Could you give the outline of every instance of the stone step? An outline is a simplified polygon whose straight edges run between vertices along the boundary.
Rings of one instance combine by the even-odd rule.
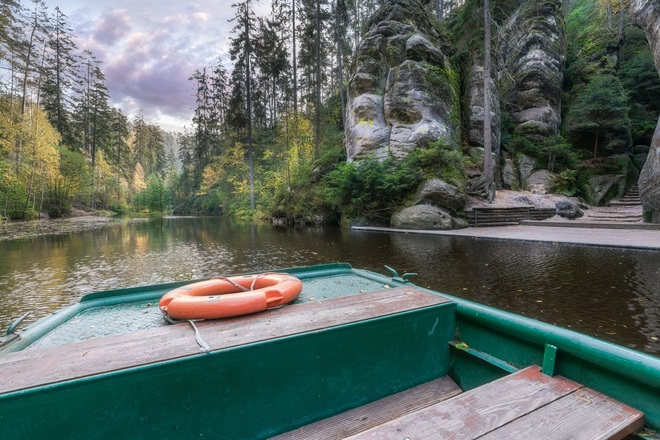
[[[610,201],[607,206],[635,206],[640,205],[641,207],[641,202],[639,188],[638,184],[634,184],[624,196],[618,199]]]
[[[615,218],[603,217],[593,218],[592,222],[615,223],[638,223],[642,221],[643,220],[642,216],[639,216],[639,217],[632,218],[634,217],[626,218]],[[589,221],[591,220],[586,220]]]
[[[622,200],[614,200],[609,202],[608,205],[611,206],[641,206],[642,204],[640,199],[634,200],[626,200],[620,199]]]

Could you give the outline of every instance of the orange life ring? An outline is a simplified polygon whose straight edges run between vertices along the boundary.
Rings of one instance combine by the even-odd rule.
[[[297,298],[302,289],[302,282],[297,278],[287,274],[275,273],[229,277],[218,277],[180,287],[167,293],[160,299],[159,306],[162,311],[170,317],[176,319],[211,319],[231,317],[254,313],[277,307],[290,302]]]

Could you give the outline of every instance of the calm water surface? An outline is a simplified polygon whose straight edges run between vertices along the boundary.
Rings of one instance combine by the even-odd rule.
[[[121,223],[104,229],[70,234],[0,242],[0,331],[4,331],[14,318],[28,310],[33,310],[31,321],[73,303],[82,295],[95,291],[305,265],[335,262],[349,262],[355,267],[385,273],[384,263],[402,272],[417,272],[416,284],[576,330],[649,353],[660,356],[660,252],[556,244],[348,231],[328,227],[299,229],[275,228],[266,224],[245,224],[217,218],[164,218],[142,223]]]

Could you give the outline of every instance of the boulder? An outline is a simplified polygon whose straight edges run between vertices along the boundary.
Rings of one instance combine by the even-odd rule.
[[[391,225],[394,228],[421,230],[449,230],[467,227],[467,222],[462,219],[457,219],[453,217],[445,210],[441,208],[426,204],[416,205],[406,208],[392,216]]]
[[[351,110],[347,115],[347,126],[351,126],[351,130],[346,130],[346,139],[345,143],[347,152],[348,159],[351,160],[368,152],[373,152],[378,156],[385,157],[390,135],[390,128],[385,122],[383,111],[382,96],[374,94],[364,93],[355,98],[352,102]]]
[[[432,205],[438,207],[443,208],[453,216],[464,211],[467,200],[466,195],[455,186],[435,178],[424,183],[418,192],[415,205]]]
[[[431,83],[434,70],[423,63],[410,60],[406,60],[397,67],[390,69],[384,100],[385,121],[391,126],[388,151],[397,158],[404,158],[417,147],[424,146],[440,138],[450,140],[451,136],[450,127],[448,122],[450,118],[449,109],[446,104],[451,92],[441,87],[431,89]]]
[[[526,179],[526,188],[531,192],[537,194],[547,194],[552,193],[556,185],[558,177],[556,174],[546,170],[537,170]]]
[[[565,218],[572,219],[581,217],[584,215],[582,211],[576,204],[571,201],[567,199],[560,199],[555,202],[555,206],[557,211],[557,215]]]
[[[517,158],[520,176],[523,182],[526,182],[530,175],[534,172],[534,168],[536,164],[536,160],[533,157],[522,154],[519,154]]]

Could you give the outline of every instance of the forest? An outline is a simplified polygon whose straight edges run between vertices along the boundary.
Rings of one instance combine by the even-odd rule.
[[[189,130],[169,134],[139,114],[127,115],[113,105],[104,79],[103,62],[88,50],[75,46],[75,33],[62,10],[49,11],[41,0],[22,3],[16,0],[2,0],[0,22],[0,218],[28,220],[47,215],[52,218],[68,216],[74,209],[120,213],[222,214],[253,218],[284,218],[301,223],[328,222],[364,217],[382,224],[420,182],[427,164],[440,161],[461,167],[467,150],[466,129],[460,120],[458,151],[447,151],[443,146],[409,155],[405,160],[364,160],[361,167],[347,160],[344,140],[347,88],[365,32],[373,26],[373,15],[388,0],[271,0],[266,16],[255,15],[255,0],[234,3],[229,59],[218,58],[215,65],[199,66],[188,79],[194,87],[195,109]],[[563,192],[579,196],[578,176],[582,159],[616,153],[616,142],[608,144],[611,152],[599,147],[599,139],[616,137],[627,146],[649,144],[660,108],[660,82],[643,32],[628,23],[627,0],[574,0],[563,2],[567,37],[563,113],[567,117],[561,134],[548,140],[534,141],[507,130],[506,113],[502,117],[502,148],[507,151],[523,151],[547,160],[549,168],[563,172]],[[483,30],[465,23],[483,23],[483,0],[438,1],[425,5],[458,73],[467,50],[475,50],[475,41],[483,41]],[[491,0],[495,30],[504,22],[514,0]],[[471,28],[478,38],[455,38],[464,28]],[[595,69],[600,69],[596,80],[584,84],[583,78]],[[606,65],[615,47],[618,61]]]

